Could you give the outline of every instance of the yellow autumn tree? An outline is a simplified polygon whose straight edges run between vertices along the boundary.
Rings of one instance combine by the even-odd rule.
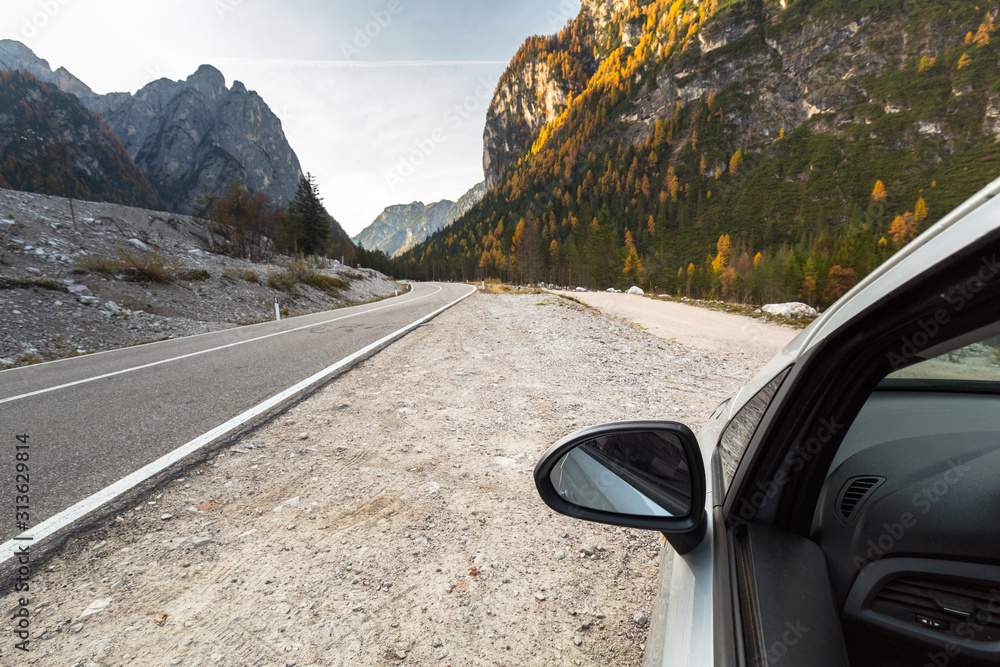
[[[885,187],[882,181],[878,180],[875,185],[872,192],[871,196],[871,200],[875,202],[879,202],[884,201],[887,197],[887,192]]]
[[[929,209],[923,197],[920,197],[915,205],[914,216],[916,221],[921,222],[927,218],[929,214]]]
[[[744,164],[744,158],[742,150],[737,150],[729,161],[729,171],[730,175],[736,175]]]
[[[678,194],[680,185],[673,166],[669,166],[667,174],[667,188],[672,201],[676,203],[678,200]]]
[[[889,233],[892,238],[895,245],[902,246],[913,240],[918,235],[918,225],[914,215],[912,212],[907,211],[904,215],[896,217],[890,227]]]
[[[922,73],[934,66],[936,63],[936,57],[922,56],[918,66],[918,73]]]
[[[713,270],[719,275],[727,268],[732,251],[732,242],[729,234],[723,234],[720,238],[717,244],[717,255],[712,264]]]
[[[967,54],[963,54],[959,60],[957,64],[957,69],[961,70],[970,65],[971,63],[971,57]]]
[[[628,277],[635,283],[640,282],[643,268],[630,230],[626,230],[625,237],[625,242],[627,254],[623,270],[623,274]]]
[[[987,20],[982,23],[973,37],[971,41],[980,47],[988,45],[990,41],[990,35],[995,29],[994,24],[987,19]]]

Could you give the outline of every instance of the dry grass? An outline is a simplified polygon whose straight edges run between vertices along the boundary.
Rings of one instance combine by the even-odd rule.
[[[240,280],[252,283],[261,283],[260,275],[252,269],[236,267],[226,267],[223,272],[223,278],[228,279],[235,282]]]
[[[80,258],[77,262],[77,269],[84,272],[111,275],[120,275],[129,280],[140,282],[170,283],[177,278],[182,266],[177,260],[169,259],[154,251],[134,253],[120,248],[116,248],[116,256],[90,255]]]

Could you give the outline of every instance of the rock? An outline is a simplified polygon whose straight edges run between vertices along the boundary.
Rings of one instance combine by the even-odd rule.
[[[399,650],[395,652],[395,657],[399,660],[405,660],[406,656],[406,652],[402,650]]]
[[[300,506],[301,502],[300,497],[295,497],[291,499],[284,502],[283,504],[287,506],[296,507]]]
[[[82,612],[79,620],[84,620],[99,613],[107,608],[113,600],[109,597],[94,602]]]
[[[67,287],[67,290],[72,294],[79,296],[91,296],[92,294],[90,290],[86,285],[80,284],[72,284]]]
[[[432,647],[437,648],[439,648],[443,646],[443,642],[442,641],[439,637],[435,637],[432,642]]]
[[[215,543],[215,537],[210,533],[204,533],[192,537],[190,540],[191,545],[196,548],[210,544]]]
[[[170,521],[173,517],[170,513],[166,513],[161,516],[161,520],[166,521]]]
[[[595,547],[591,545],[585,545],[581,547],[581,553],[587,556],[593,556],[595,553]]]
[[[148,253],[151,249],[147,244],[136,238],[132,238],[127,241],[127,243],[140,250]]]
[[[629,294],[636,295],[645,295],[644,290],[643,290],[637,286],[634,286],[629,289],[627,293]]]
[[[791,319],[813,318],[818,317],[818,312],[812,307],[800,302],[790,302],[781,304],[770,304],[763,306],[762,310],[766,313]]]
[[[559,550],[555,552],[554,557],[558,560],[564,560],[566,557],[565,551]]]
[[[573,642],[576,646],[580,646],[583,642],[582,637],[578,636],[573,637]]]
[[[648,623],[648,618],[644,614],[640,613],[636,613],[633,617],[633,619],[637,626],[641,627],[645,627]]]
[[[534,597],[538,602],[544,601],[547,599],[544,593],[540,592],[537,592]]]
[[[74,633],[78,633],[83,629],[84,625],[83,623],[78,623],[74,625],[71,628]]]
[[[577,292],[586,292],[588,291],[587,288],[582,287],[578,287],[574,290]]]

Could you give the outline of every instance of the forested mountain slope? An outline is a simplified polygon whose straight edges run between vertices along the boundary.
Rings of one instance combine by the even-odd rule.
[[[495,277],[604,287],[634,283],[675,293],[753,301],[802,299],[818,305],[828,304],[924,229],[1000,173],[1000,79],[998,63],[997,6],[965,1],[775,0],[585,0],[580,15],[555,37],[528,39],[499,83],[484,132],[486,176],[491,191],[467,215],[403,257],[403,272],[416,276]]]

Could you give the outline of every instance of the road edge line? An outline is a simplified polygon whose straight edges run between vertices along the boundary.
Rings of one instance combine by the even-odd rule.
[[[444,289],[435,284],[439,291],[412,299],[408,301],[390,304],[298,327],[226,344],[119,370],[86,378],[25,393],[0,399],[0,405],[68,388],[123,375],[207,354],[214,352],[264,340],[286,334],[293,333],[394,307],[409,304],[438,294]],[[23,370],[19,368],[10,370]]]

